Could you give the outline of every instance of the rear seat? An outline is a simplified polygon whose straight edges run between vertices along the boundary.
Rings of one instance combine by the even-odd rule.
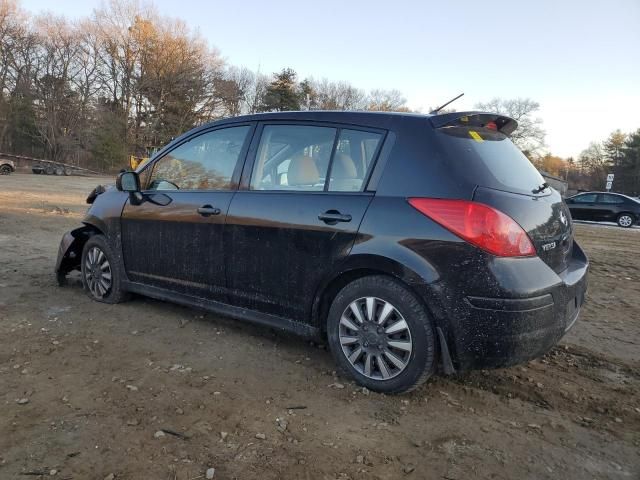
[[[362,179],[359,178],[355,164],[351,156],[341,152],[336,152],[331,172],[330,189],[332,191],[359,191],[362,184]]]

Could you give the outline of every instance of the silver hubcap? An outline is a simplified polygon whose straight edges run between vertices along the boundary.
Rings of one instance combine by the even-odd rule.
[[[99,298],[103,298],[111,291],[112,283],[112,271],[109,263],[104,253],[97,247],[92,247],[87,253],[84,266],[84,274],[87,286],[94,297]]]
[[[408,324],[399,312],[390,302],[374,297],[364,297],[351,302],[342,315],[339,327],[339,337],[343,353],[354,368],[365,377],[377,380],[386,380],[396,377],[405,369],[410,360],[412,349],[412,338]]]
[[[619,224],[624,227],[628,227],[631,226],[632,222],[632,218],[630,216],[624,215],[625,216],[621,216],[619,220]]]

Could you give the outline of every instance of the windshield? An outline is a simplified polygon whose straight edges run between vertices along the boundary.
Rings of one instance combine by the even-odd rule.
[[[640,204],[640,198],[637,198],[631,197],[627,195],[622,195],[621,193],[621,196],[636,203]]]
[[[437,136],[448,158],[461,163],[459,167],[469,175],[474,175],[477,184],[506,191],[531,195],[538,193],[548,193],[548,189],[540,189],[545,181],[538,171],[529,160],[511,141],[507,136],[500,132],[488,128],[453,125],[439,128]]]

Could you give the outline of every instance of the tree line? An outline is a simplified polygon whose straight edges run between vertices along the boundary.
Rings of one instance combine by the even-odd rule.
[[[225,117],[267,111],[302,110],[348,110],[409,111],[404,96],[397,90],[377,89],[366,91],[344,81],[310,78],[299,79],[294,69],[287,68],[270,75],[225,62],[220,53],[181,20],[160,15],[157,10],[136,0],[109,0],[87,17],[76,21],[50,15],[28,15],[15,0],[0,0],[0,151],[61,161],[104,171],[113,171],[125,166],[128,155],[148,156],[175,137],[197,125]],[[640,191],[640,131],[627,134],[616,131],[603,143],[593,143],[576,158],[563,159],[546,152],[544,127],[537,114],[540,104],[528,98],[496,99],[474,106],[479,110],[505,114],[518,121],[519,126],[511,138],[538,168],[568,180],[572,189],[603,189],[607,173],[615,173],[615,190],[638,195]]]
[[[581,152],[577,158],[572,157],[562,158],[549,153],[540,154],[530,158],[537,168],[567,181],[570,189],[582,191],[605,190],[608,174],[614,174],[614,180],[611,190],[634,196],[640,196],[640,129],[629,133],[624,133],[618,129],[611,133],[603,142],[591,142],[587,148]]]
[[[146,156],[178,135],[199,124],[229,116],[266,111],[312,109],[364,110],[407,110],[405,99],[398,90],[375,90],[367,92],[348,83],[308,78],[298,81],[295,70],[286,68],[271,76],[226,63],[217,50],[209,46],[205,39],[178,19],[161,16],[152,6],[145,6],[134,0],[110,0],[89,17],[74,21],[48,14],[32,16],[22,10],[16,0],[0,0],[0,151],[62,161],[104,170],[112,170],[123,166],[128,155]]]
[[[592,142],[580,155],[572,170],[572,174],[569,178],[577,187],[587,190],[604,190],[607,174],[611,173],[615,175],[613,183],[612,190],[635,196],[640,196],[640,128],[634,132],[627,133],[617,130],[611,133],[607,139],[601,142]]]

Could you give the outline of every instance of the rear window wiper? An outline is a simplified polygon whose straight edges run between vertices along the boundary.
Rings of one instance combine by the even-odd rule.
[[[533,195],[534,194],[537,194],[542,192],[546,189],[549,188],[549,184],[545,182],[538,187],[532,190]]]

